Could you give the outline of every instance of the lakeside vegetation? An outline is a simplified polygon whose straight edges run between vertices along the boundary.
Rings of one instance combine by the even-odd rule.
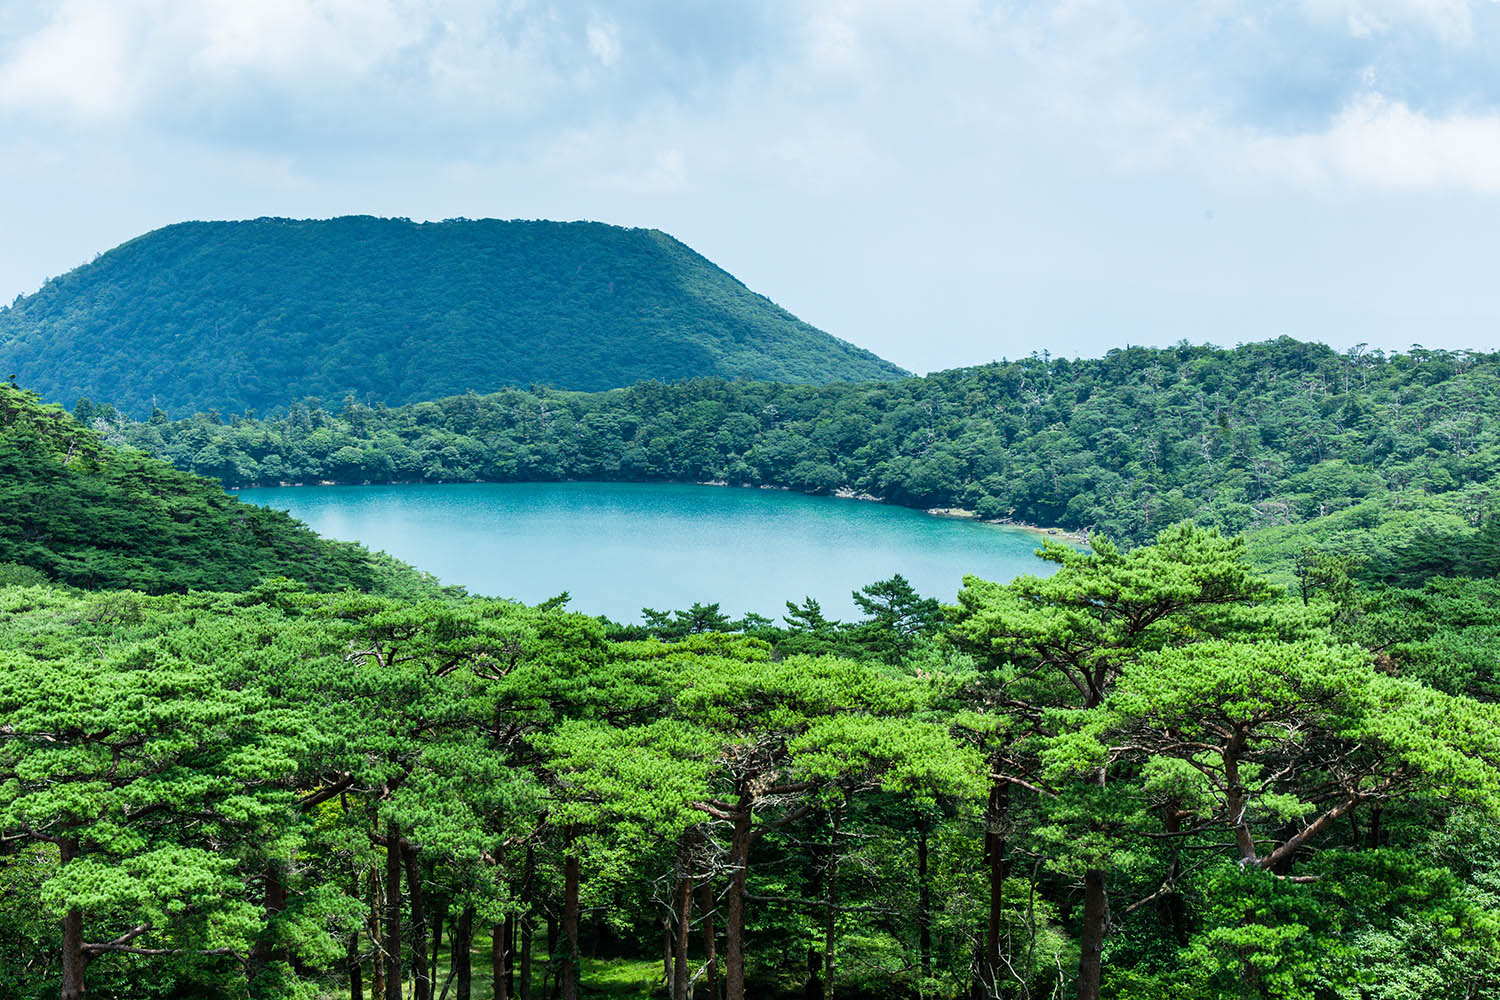
[[[363,217],[178,223],[135,238],[0,310],[0,373],[16,372],[21,382],[54,400],[101,399],[141,417],[153,409],[273,412],[308,397],[397,405],[461,392],[537,384],[594,391],[649,379],[676,380],[706,375],[817,383],[899,377],[902,369],[797,319],[680,242],[659,231],[586,223],[457,219],[431,223]]]
[[[643,996],[998,996],[1450,998],[1500,989],[1500,734],[1492,622],[1471,676],[1430,668],[1447,654],[1381,641],[1379,660],[1356,636],[1383,636],[1390,604],[1335,581],[1301,599],[1279,595],[1244,563],[1244,542],[1182,525],[1125,554],[1102,540],[1090,554],[1049,545],[1058,573],[1002,585],[972,578],[944,614],[893,579],[864,590],[866,621],[843,627],[789,606],[786,627],[724,621],[710,605],[659,616],[635,632],[564,610],[474,599],[410,601],[268,583],[246,593],[153,596],[14,587],[0,590],[1,785],[0,974],[13,997],[89,996],[361,997],[587,996],[583,955],[657,961]],[[1438,634],[1495,597],[1493,585],[1446,582],[1402,613]],[[475,988],[474,944],[490,944],[491,981]]]
[[[282,512],[268,510],[230,498],[216,484],[129,449],[111,448],[96,432],[80,425],[58,406],[42,404],[35,392],[0,382],[0,583],[53,581],[86,588],[129,588],[147,592],[245,589],[272,575],[297,579],[318,590],[358,589],[414,596],[439,592],[437,581],[385,555],[372,553],[357,545],[323,539]]]
[[[1308,546],[1357,558],[1381,583],[1412,584],[1437,571],[1482,576],[1500,572],[1500,420],[1500,354],[1417,350],[1389,356],[1282,339],[1231,349],[1183,345],[1169,349],[1128,348],[1086,361],[1036,357],[884,383],[811,387],[702,378],[668,385],[655,382],[594,394],[519,389],[385,408],[351,402],[336,410],[296,405],[283,416],[262,420],[219,414],[129,422],[109,407],[84,400],[75,413],[110,437],[227,484],[592,480],[726,482],[827,493],[845,490],[912,507],[969,509],[979,516],[1080,531],[1095,530],[1126,543],[1143,543],[1164,526],[1186,518],[1231,533],[1256,532],[1258,556],[1288,581],[1296,555]]]
[[[1042,358],[878,386],[790,387],[698,380],[597,394],[503,392],[390,410],[294,408],[284,419],[124,422],[110,407],[86,401],[74,408],[91,429],[13,385],[0,387],[0,995],[65,998],[567,999],[593,996],[1445,1000],[1500,991],[1500,529],[1489,508],[1495,358],[1457,354],[1361,359],[1287,341],[1219,353],[1203,347],[1061,363]],[[686,609],[646,609],[642,626],[571,611],[567,595],[531,607],[444,591],[414,572],[236,501],[219,484],[116,446],[156,434],[155,446],[304,460],[369,443],[371,461],[416,454],[441,471],[507,448],[526,471],[818,458],[820,446],[912,483],[910,468],[979,461],[997,449],[1007,497],[1032,488],[1043,511],[1061,441],[1091,441],[1076,484],[1107,483],[1082,509],[1146,516],[1083,551],[1042,541],[1053,572],[1002,583],[969,577],[952,607],[918,594],[898,575],[854,594],[860,621],[833,621],[795,594],[781,619],[728,619],[711,597]],[[1017,418],[1011,379],[1050,386],[1036,395],[1056,421]],[[1124,438],[1084,433],[1095,419],[1124,419]],[[1111,474],[1105,437],[1136,456]]]

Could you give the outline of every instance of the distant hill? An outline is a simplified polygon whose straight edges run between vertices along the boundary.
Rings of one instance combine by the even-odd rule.
[[[817,492],[867,494],[912,507],[966,509],[981,517],[1102,532],[1119,542],[1140,543],[1182,518],[1234,532],[1266,529],[1278,565],[1289,565],[1305,547],[1369,532],[1352,550],[1378,581],[1411,587],[1435,572],[1489,577],[1500,573],[1500,353],[1414,349],[1406,354],[1348,352],[1285,338],[1228,350],[1184,344],[1169,349],[1126,348],[1097,359],[1029,358],[877,384],[814,386],[698,379],[667,386],[644,385],[594,394],[513,389],[383,410],[352,406],[335,413],[298,407],[281,419],[226,421],[209,416],[131,424],[95,407],[76,414],[107,434],[186,468],[237,485],[291,481],[719,481]]]
[[[409,596],[438,594],[437,581],[383,554],[373,554],[359,545],[323,539],[285,513],[242,502],[226,494],[219,485],[132,450],[111,447],[55,405],[43,405],[34,393],[0,382],[0,584],[46,580],[91,589],[133,589],[153,593],[199,590],[243,590],[271,577],[291,577],[316,590],[356,589]]]
[[[334,406],[350,395],[363,402],[395,404],[535,384],[585,391],[708,375],[818,384],[900,377],[902,369],[799,320],[680,242],[659,231],[586,223],[468,220],[417,224],[405,220],[349,217],[323,221],[188,222],[156,230],[117,247],[0,312],[0,377],[12,372],[46,398],[70,406],[82,396],[144,416],[154,404],[170,412],[272,410],[312,396]]]

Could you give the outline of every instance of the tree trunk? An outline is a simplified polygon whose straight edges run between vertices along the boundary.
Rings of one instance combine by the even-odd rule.
[[[511,917],[507,914],[503,923],[493,924],[491,930],[492,994],[493,1000],[509,1000],[510,991],[508,977],[510,958]]]
[[[1102,975],[1102,950],[1108,922],[1108,910],[1105,873],[1098,869],[1087,869],[1084,874],[1085,896],[1080,939],[1080,952],[1077,1000],[1099,1000]],[[1102,699],[1100,686],[1091,684],[1089,694],[1084,697],[1084,708],[1096,708]],[[1107,778],[1107,768],[1100,767],[1089,780],[1104,788]],[[1234,779],[1226,774],[1226,780],[1234,784]]]
[[[730,880],[727,909],[726,944],[726,1000],[745,1000],[744,941],[744,900],[748,869],[748,859],[751,837],[751,817],[748,803],[742,802],[735,815],[730,852]]]
[[[350,1000],[363,1000],[363,978],[359,950],[359,934],[350,935],[347,948],[347,954],[350,994]]]
[[[1181,873],[1180,854],[1177,837],[1171,839],[1172,846],[1172,854],[1168,875],[1168,882],[1172,887],[1165,900],[1165,905],[1175,938],[1181,947],[1187,947],[1188,937],[1185,907],[1181,894],[1177,889],[1176,883]],[[1181,815],[1178,808],[1179,803],[1173,800],[1166,803],[1165,810],[1164,830],[1169,834],[1178,834],[1181,829]]]
[[[1236,729],[1230,741],[1221,752],[1226,790],[1226,812],[1233,825],[1236,841],[1241,857],[1241,866],[1257,863],[1257,852],[1253,835],[1247,820],[1248,806],[1248,792],[1239,780],[1239,756],[1244,750],[1247,738],[1242,729]]]
[[[88,958],[83,951],[82,911],[75,907],[68,910],[63,919],[62,985],[61,994],[62,1000],[83,1000],[86,994],[85,973]]]
[[[704,882],[700,887],[700,908],[703,915],[703,941],[709,991],[709,1000],[719,1000],[720,993],[719,989],[716,946],[716,938],[713,919],[715,910],[714,899],[710,883]]]
[[[372,865],[369,871],[369,907],[368,932],[372,947],[372,967],[371,996],[372,1000],[385,1000],[385,983],[381,912],[382,912],[381,881],[376,867]]]
[[[570,850],[564,860],[564,893],[563,926],[565,957],[561,966],[560,979],[562,1000],[578,1000],[581,956],[579,941],[579,887],[580,863],[578,855]]]
[[[831,1000],[835,992],[834,985],[835,949],[837,918],[837,871],[839,859],[838,835],[841,811],[835,808],[831,815],[831,827],[825,878],[823,966],[822,997]]]
[[[670,914],[662,917],[663,936],[662,941],[663,950],[662,954],[664,966],[663,980],[669,991],[670,998],[673,979],[673,938]]]
[[[472,971],[471,952],[474,906],[466,906],[452,929],[452,961],[457,988],[457,1000],[471,1000],[472,988]]]
[[[506,939],[506,953],[505,969],[507,992],[512,997],[516,997],[516,961],[520,935],[519,918],[513,914],[507,916],[506,921],[507,934]]]
[[[532,894],[534,890],[535,872],[535,851],[533,845],[528,844],[525,856],[522,885],[522,898],[527,905],[520,918],[521,954],[521,965],[519,979],[519,1000],[532,1000],[532,981],[531,972],[533,945],[533,931]]]
[[[529,911],[521,917],[521,950],[519,980],[519,1000],[532,1000],[532,974],[533,926],[532,917]]]
[[[918,824],[918,918],[920,967],[921,975],[924,980],[930,979],[932,975],[931,960],[931,910],[929,877],[928,873],[929,857],[929,821],[924,817]]]
[[[1102,950],[1108,918],[1105,873],[1097,869],[1090,869],[1085,872],[1085,894],[1083,920],[1080,943],[1081,948],[1077,994],[1078,1000],[1099,1000],[1102,969]]]
[[[363,973],[360,955],[360,944],[359,933],[357,930],[349,936],[347,947],[347,957],[350,993],[350,1000],[363,1000]],[[351,872],[351,898],[357,899],[360,894],[360,873],[356,865]]]
[[[807,978],[804,988],[803,1000],[825,1000],[824,988],[820,974],[823,962],[823,956],[817,948],[808,947],[808,971]]]
[[[440,960],[443,926],[447,913],[447,907],[437,909],[433,916],[431,935],[432,946],[429,966],[434,992],[437,988],[437,979]],[[450,934],[454,930],[450,927]]]
[[[1010,786],[1008,782],[998,780],[992,786],[987,807],[984,852],[988,874],[989,902],[988,923],[983,966],[979,974],[984,990],[994,995],[999,973],[1003,906],[1003,887],[1008,874],[1009,864],[1006,856],[1007,846],[1005,828],[1008,818]]]
[[[246,968],[246,980],[252,984],[262,975],[275,956],[273,923],[276,916],[286,907],[286,891],[279,866],[271,859],[264,868],[263,909],[267,925],[258,936],[250,951]]]
[[[691,879],[684,874],[679,881],[677,896],[677,921],[674,945],[674,966],[671,991],[672,1000],[691,1000],[689,993],[690,976],[688,951],[691,929],[692,907]]]
[[[427,941],[425,908],[419,861],[420,849],[404,842],[401,851],[406,873],[411,918],[410,947],[412,956],[414,985],[413,1000],[433,1000],[432,985],[427,958]]]
[[[401,886],[402,868],[400,828],[396,821],[387,821],[386,896],[386,933],[384,949],[386,961],[385,1000],[402,1000],[402,983]]]
[[[62,1000],[84,1000],[86,994],[85,973],[88,957],[83,950],[82,910],[74,906],[65,913],[63,920],[63,942],[61,996]],[[66,865],[77,856],[77,840],[66,838],[60,841],[60,865]]]

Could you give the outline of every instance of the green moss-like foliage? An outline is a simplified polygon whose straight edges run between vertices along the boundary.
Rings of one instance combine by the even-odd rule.
[[[135,451],[111,448],[59,408],[41,404],[34,393],[0,383],[0,583],[27,584],[42,578],[85,588],[131,588],[153,593],[199,589],[245,589],[268,577],[286,576],[321,590],[349,588],[415,594],[437,590],[435,582],[385,555],[374,555],[359,546],[322,539],[288,515],[237,501],[212,482]]]
[[[802,322],[663,232],[597,224],[484,220],[418,224],[405,220],[350,217],[324,221],[269,220],[183,223],[148,233],[49,283],[0,314],[0,372],[14,372],[48,398],[70,405],[81,396],[110,401],[128,412],[275,409],[309,397],[395,404],[532,383],[587,390],[705,375],[818,383],[898,377],[901,369]]]
[[[1488,576],[1500,569],[1500,535],[1484,535],[1500,464],[1500,355],[1419,350],[1388,356],[1336,352],[1324,346],[1283,339],[1226,350],[1185,344],[1169,349],[1128,348],[1092,360],[1030,358],[884,383],[814,386],[699,379],[668,385],[652,382],[596,394],[516,389],[396,407],[295,408],[283,418],[261,421],[205,416],[130,426],[102,417],[111,432],[184,468],[240,485],[319,481],[383,481],[714,480],[830,493],[842,487],[914,507],[966,508],[980,515],[1072,529],[1096,529],[1121,542],[1144,543],[1165,525],[1185,518],[1233,532],[1263,531],[1270,560],[1289,573],[1291,560],[1303,547],[1334,547],[1365,558],[1368,572],[1380,581],[1409,587],[1434,574]]]
[[[911,645],[849,644],[849,656],[811,656],[768,633],[734,636],[713,604],[655,618],[673,638],[612,637],[610,625],[559,605],[314,593],[283,579],[243,593],[88,593],[47,586],[0,586],[0,996],[284,1000],[344,996],[491,997],[495,957],[530,940],[531,962],[513,961],[508,996],[649,997],[717,982],[724,996],[880,1000],[1071,997],[1123,1000],[1443,1000],[1500,996],[1500,707],[1493,700],[1493,581],[1443,580],[1404,594],[1363,588],[1281,596],[1245,563],[1245,542],[1180,523],[1128,552],[1102,540],[1088,553],[1047,545],[1056,573],[1001,584],[972,577],[939,622],[898,578],[865,587],[867,626]],[[831,631],[812,604],[788,611],[806,641]],[[393,989],[373,991],[376,958]]]

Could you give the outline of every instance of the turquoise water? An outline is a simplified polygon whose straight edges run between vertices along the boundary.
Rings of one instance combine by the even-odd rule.
[[[572,594],[571,609],[636,622],[643,606],[667,610],[716,601],[734,617],[750,611],[778,617],[786,601],[815,596],[830,617],[858,618],[849,592],[899,571],[923,594],[952,602],[966,573],[1003,581],[1022,573],[1047,573],[1052,566],[1033,557],[1039,536],[1021,529],[942,517],[882,504],[765,490],[684,485],[592,483],[549,483],[267,488],[241,491],[242,500],[289,511],[321,534],[382,549],[472,593],[536,603],[566,590]]]

